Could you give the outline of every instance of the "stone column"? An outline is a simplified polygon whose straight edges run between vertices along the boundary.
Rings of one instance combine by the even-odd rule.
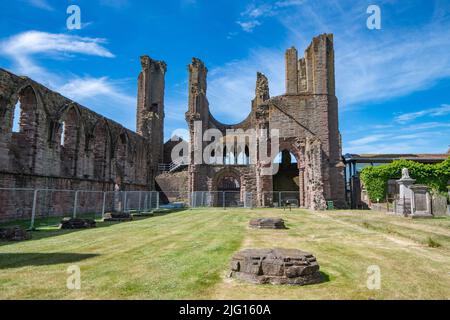
[[[304,181],[305,177],[304,168],[299,168],[299,199],[300,201],[299,206],[301,207],[305,207],[305,183]]]
[[[298,55],[297,51],[295,47],[291,47],[291,48],[287,50],[285,55],[286,71],[286,94],[298,94],[298,79],[299,81],[298,72]]]
[[[412,213],[413,194],[410,188],[414,184],[416,180],[411,178],[409,175],[409,171],[406,167],[402,171],[402,178],[396,182],[399,184],[399,200],[396,213],[404,215],[407,215]]]

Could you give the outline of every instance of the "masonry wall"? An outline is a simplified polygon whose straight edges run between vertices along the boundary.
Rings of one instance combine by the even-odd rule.
[[[270,98],[267,78],[261,73],[257,74],[256,88],[251,113],[243,122],[233,125],[222,124],[211,115],[206,94],[206,83],[207,69],[199,59],[194,58],[189,67],[189,107],[186,116],[191,136],[191,163],[189,167],[189,191],[204,190],[214,190],[217,177],[228,170],[229,174],[239,176],[242,184],[248,190],[254,192],[255,203],[259,206],[270,206],[273,201],[270,194],[273,190],[273,176],[262,174],[264,168],[258,155],[254,163],[243,167],[233,165],[215,166],[193,163],[194,150],[204,149],[208,143],[196,144],[198,133],[195,129],[195,121],[202,121],[202,131],[213,128],[225,134],[227,129],[252,129],[267,130],[278,129],[280,134],[280,151],[286,150],[294,154],[297,160],[299,172],[299,198],[302,206],[314,209],[324,209],[327,201],[334,201],[337,207],[346,207],[344,185],[344,165],[341,161],[341,141],[338,120],[338,103],[335,90],[333,35],[325,34],[315,38],[305,52],[305,56],[299,60],[297,50],[293,47],[286,51],[286,95]]]
[[[115,122],[102,116],[26,77],[18,76],[0,68],[0,188],[80,189],[102,191],[114,190],[116,184],[123,190],[151,190],[154,186],[154,172],[159,160],[151,157],[152,149],[162,150],[162,144],[151,145],[147,137],[127,129]],[[0,190],[0,219],[18,217],[22,214],[16,212],[17,205],[12,201],[8,201],[8,192]],[[58,200],[59,212],[72,206],[72,200],[62,198]],[[20,121],[18,130],[13,131],[14,113],[16,108],[20,108]],[[163,101],[160,101],[160,109],[163,114]],[[151,130],[152,122],[146,127]],[[138,117],[142,117],[142,112],[138,113]],[[146,119],[140,122],[145,123]]]

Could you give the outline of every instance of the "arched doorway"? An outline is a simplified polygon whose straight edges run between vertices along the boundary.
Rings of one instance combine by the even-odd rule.
[[[216,200],[215,206],[222,207],[237,207],[242,205],[241,192],[241,185],[240,178],[239,174],[231,170],[225,170],[217,175],[215,180]]]
[[[300,173],[296,156],[288,150],[282,150],[274,160],[274,163],[278,165],[278,171],[273,177],[273,201],[275,206],[282,206],[288,202],[301,207],[300,190]]]

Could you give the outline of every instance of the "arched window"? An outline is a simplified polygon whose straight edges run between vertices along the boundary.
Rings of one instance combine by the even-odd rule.
[[[221,180],[218,187],[219,190],[238,190],[240,189],[240,185],[238,180],[234,177],[230,176],[226,176],[221,179]]]
[[[128,138],[126,134],[122,133],[119,137],[114,155],[115,161],[116,176],[117,176],[121,177],[123,181],[127,175],[126,168],[127,168],[128,146]]]
[[[106,125],[104,122],[101,122],[96,125],[94,132],[93,150],[94,156],[94,177],[98,179],[102,179],[106,178],[107,172],[106,173],[107,168],[107,164],[109,160],[109,153],[108,155],[109,144],[108,133]]]
[[[19,133],[21,128],[20,125],[21,109],[22,111],[20,100],[19,100],[15,106],[14,110],[13,119],[12,132],[14,133]]]
[[[76,176],[80,173],[80,169],[83,165],[80,161],[84,156],[79,152],[84,149],[84,133],[82,129],[83,127],[78,109],[74,107],[69,107],[62,115],[58,122],[58,131],[55,139],[59,144],[61,152],[61,157],[62,163],[61,167],[63,175]]]
[[[237,156],[237,164],[240,165],[249,165],[250,163],[249,149],[248,146],[245,146],[245,150],[242,150],[240,149]]]
[[[35,92],[31,86],[27,86],[19,92],[19,98],[16,104],[14,109],[14,113],[10,124],[12,132],[16,133],[23,132],[31,130],[36,130],[36,116],[37,100]]]
[[[66,129],[66,125],[64,120],[61,124],[61,129],[60,142],[60,146],[65,146],[65,141]]]
[[[273,162],[277,164],[285,164],[287,165],[297,163],[296,156],[287,150],[283,150],[275,157]]]

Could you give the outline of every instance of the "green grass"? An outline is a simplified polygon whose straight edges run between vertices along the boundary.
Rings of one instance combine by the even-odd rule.
[[[0,242],[0,299],[223,299],[450,299],[450,219],[414,220],[366,211],[336,211],[315,213],[303,210],[284,211],[279,209],[235,209],[231,210],[211,209],[182,211],[123,223],[98,223],[99,228],[79,231],[58,230],[53,227],[44,227],[33,233],[33,240],[19,243]],[[234,252],[243,248],[267,248],[271,247],[296,248],[311,252],[316,256],[327,281],[321,284],[303,287],[288,286],[254,285],[227,278],[230,259]],[[287,221],[288,230],[254,230],[246,227],[250,218],[280,216]],[[382,280],[381,290],[371,291],[366,288],[367,268],[372,265],[380,265]],[[81,269],[82,289],[73,291],[66,288],[67,267],[77,264]]]

